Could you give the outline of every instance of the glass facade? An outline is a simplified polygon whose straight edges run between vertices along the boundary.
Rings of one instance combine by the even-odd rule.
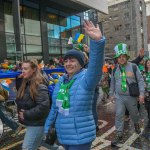
[[[45,12],[46,16],[47,29],[44,31],[47,31],[48,47],[49,56],[46,56],[50,59],[53,57],[57,56],[61,56],[65,54],[67,50],[71,49],[72,48],[68,43],[69,36],[74,37],[75,33],[77,32],[81,32],[81,20],[80,16],[67,16],[63,15],[57,10],[55,10],[59,13],[51,12],[47,11]],[[21,59],[29,59],[33,57],[38,59],[42,59],[43,57],[42,43],[41,22],[42,19],[40,13],[40,8],[31,7],[21,4],[20,5],[20,10],[21,32],[21,50],[23,58]],[[16,45],[15,38],[13,17],[12,6],[12,2],[4,2],[4,8],[5,26],[6,44],[7,54],[7,58],[10,60],[16,61],[17,60],[21,60],[16,54]]]
[[[16,56],[16,46],[15,42],[14,27],[13,22],[12,7],[12,3],[4,3],[4,11],[5,25],[5,29],[6,41],[7,57],[8,59],[13,60],[17,59]]]
[[[73,16],[65,17],[58,15],[50,13],[47,13],[48,22],[47,23],[48,35],[49,53],[49,54],[51,57],[56,56],[61,56],[66,53],[66,51],[72,48],[69,44],[68,46],[68,41],[69,37],[74,37],[76,32],[80,32],[81,28],[80,27],[80,23],[81,21],[79,16]]]

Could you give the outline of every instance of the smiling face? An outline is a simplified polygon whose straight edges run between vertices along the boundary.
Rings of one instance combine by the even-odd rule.
[[[118,64],[123,65],[125,65],[127,62],[127,55],[123,54],[122,54],[117,58]]]
[[[71,77],[78,72],[79,72],[82,67],[81,66],[79,62],[76,58],[70,57],[64,60],[64,65],[65,69],[67,72],[69,76],[70,77]]]
[[[24,78],[30,78],[33,74],[35,71],[35,69],[31,68],[31,67],[30,63],[23,63],[22,66],[22,74]]]

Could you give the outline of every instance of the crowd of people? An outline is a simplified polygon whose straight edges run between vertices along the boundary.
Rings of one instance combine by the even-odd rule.
[[[65,72],[59,79],[51,96],[48,88],[49,82],[49,78],[42,69],[43,67],[43,62],[39,64],[35,59],[19,62],[15,65],[11,65],[6,59],[1,66],[2,72],[20,70],[23,72],[16,78],[17,88],[16,103],[19,123],[15,121],[9,116],[6,113],[4,104],[6,99],[8,99],[8,93],[0,86],[0,117],[2,121],[15,131],[16,135],[24,128],[26,128],[26,130],[22,146],[22,150],[37,150],[42,141],[47,139],[48,135],[53,127],[55,126],[58,143],[63,146],[65,150],[90,150],[92,143],[96,137],[96,134],[99,130],[97,108],[97,102],[99,95],[99,87],[101,87],[103,92],[102,101],[106,101],[109,99],[114,103],[115,101],[115,120],[116,134],[111,144],[113,147],[120,143],[123,135],[125,116],[130,116],[134,124],[136,134],[142,133],[139,124],[139,116],[138,103],[145,106],[148,116],[148,121],[146,127],[150,128],[150,59],[144,60],[144,49],[140,50],[139,55],[135,60],[129,61],[130,57],[128,54],[128,46],[124,43],[117,44],[114,49],[115,52],[114,63],[108,61],[104,62],[105,37],[103,37],[98,25],[96,26],[90,21],[85,21],[84,24],[85,33],[90,37],[90,46],[83,45],[84,52],[73,49],[68,51],[65,55],[63,59],[54,58],[54,65],[45,65],[44,68],[65,68]]]

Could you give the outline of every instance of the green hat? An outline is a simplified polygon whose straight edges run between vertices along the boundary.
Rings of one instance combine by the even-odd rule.
[[[116,54],[114,58],[118,58],[119,56],[123,54],[128,56],[129,59],[128,53],[127,55],[128,51],[128,49],[126,44],[122,43],[120,43],[116,45],[114,49]]]

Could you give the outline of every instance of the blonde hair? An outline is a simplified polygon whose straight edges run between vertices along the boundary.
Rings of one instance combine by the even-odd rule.
[[[24,95],[27,84],[28,82],[29,84],[29,92],[32,99],[35,100],[35,98],[38,94],[37,88],[39,85],[40,84],[44,83],[44,79],[45,80],[38,67],[38,64],[36,60],[34,59],[32,60],[26,60],[21,64],[25,63],[29,63],[31,68],[36,70],[35,71],[34,73],[33,71],[33,75],[29,78],[31,79],[26,79],[24,78],[22,82],[21,86],[18,91],[17,95],[17,99],[22,99]]]

